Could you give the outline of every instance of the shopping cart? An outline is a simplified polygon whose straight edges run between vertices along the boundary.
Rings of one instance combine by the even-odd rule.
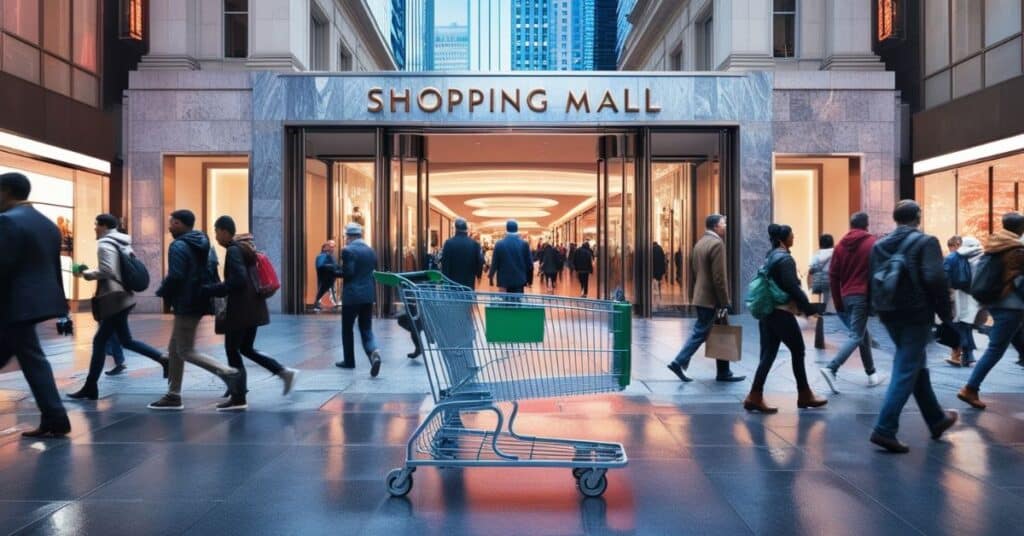
[[[606,470],[628,464],[622,444],[561,438],[536,437],[517,433],[514,428],[520,400],[619,391],[629,385],[631,364],[631,307],[628,303],[541,295],[476,292],[447,279],[437,270],[402,274],[375,272],[377,282],[397,289],[407,312],[426,334],[424,361],[435,406],[408,440],[405,466],[391,471],[386,478],[387,491],[394,497],[409,494],[417,466],[457,467],[506,466],[571,468],[580,492],[589,497],[601,496],[607,487]],[[490,413],[496,418],[492,426],[474,428],[465,424],[462,418],[479,420]],[[505,402],[512,406],[508,416],[499,404]]]

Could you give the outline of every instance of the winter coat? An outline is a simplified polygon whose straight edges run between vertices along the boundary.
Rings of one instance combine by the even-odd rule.
[[[578,273],[593,273],[593,252],[588,244],[584,244],[584,245],[575,250],[572,262],[574,271]]]
[[[953,302],[954,306],[953,321],[974,324],[981,310],[980,304],[966,291],[953,289]],[[964,237],[962,244],[958,250],[952,254],[966,258],[971,266],[973,273],[978,262],[983,252],[983,249],[979,241],[973,237]]]
[[[998,308],[1024,310],[1024,302],[1015,290],[1016,284],[1015,280],[1024,273],[1024,247],[1021,243],[1019,235],[1005,229],[1001,229],[989,236],[985,250],[985,254],[1001,254],[1003,265],[1003,290],[1000,299],[988,307],[993,308]]]
[[[787,311],[795,315],[802,313],[809,315],[817,312],[817,308],[811,304],[801,285],[797,272],[795,261],[789,251],[782,246],[769,252],[767,262],[773,263],[767,275],[775,282],[778,287],[789,295],[789,301],[776,307],[776,309]]]
[[[467,232],[457,231],[454,236],[446,240],[442,248],[441,261],[441,269],[445,276],[454,281],[470,288],[475,288],[476,280],[482,275],[484,260],[482,249],[479,243],[468,236]]]
[[[867,231],[855,228],[850,230],[840,241],[833,251],[829,267],[831,294],[836,311],[844,311],[843,298],[849,296],[858,295],[867,296],[869,292],[870,266],[871,253],[876,241],[876,237]]]
[[[269,324],[270,318],[266,300],[258,295],[256,284],[256,249],[251,234],[236,235],[234,241],[227,247],[225,258],[224,281],[206,288],[212,296],[226,297],[226,307],[222,327],[225,332],[238,331]]]
[[[725,246],[724,241],[714,232],[707,230],[694,246],[691,262],[693,273],[695,274],[692,303],[697,306],[708,308],[723,308],[731,305],[729,288]]]
[[[542,272],[549,275],[555,275],[559,270],[559,258],[557,250],[552,246],[548,245],[542,250],[540,258],[540,267]]]
[[[332,254],[329,252],[323,251],[317,257],[315,263],[318,284],[332,284],[339,275],[340,268],[337,264]]]
[[[131,245],[132,241],[131,236],[112,230],[98,240],[98,268],[85,271],[81,275],[87,280],[98,281],[95,296],[99,297],[116,292],[123,291],[119,306],[110,308],[119,312],[135,305],[136,301],[132,292],[125,288],[122,283],[121,265],[120,261],[122,249],[125,253],[132,254]]]
[[[206,234],[200,231],[192,230],[175,238],[169,247],[167,272],[160,286],[156,291],[156,295],[163,298],[177,316],[200,316],[212,313],[211,301],[202,289],[204,282],[211,283],[219,282],[217,271],[218,260]]]
[[[667,265],[665,252],[661,245],[654,243],[652,250],[652,278],[659,281],[665,276],[667,269]]]
[[[807,283],[809,288],[813,288],[815,274],[819,272],[824,273],[826,278],[829,278],[831,260],[833,256],[834,248],[819,249],[811,259],[809,264],[808,279]]]
[[[373,249],[362,239],[357,239],[346,245],[341,254],[342,265],[341,269],[343,281],[342,298],[343,305],[356,305],[371,304],[375,302],[376,294],[373,273],[377,265],[377,256]]]
[[[22,203],[0,214],[0,327],[13,324],[34,323],[68,315],[68,307],[63,286],[61,263],[61,235],[56,225],[28,203]]]
[[[930,235],[918,236],[906,251],[906,269],[914,275],[913,284],[901,289],[895,300],[896,311],[879,311],[879,318],[885,323],[893,325],[932,325],[937,314],[942,321],[950,321],[952,316],[952,307],[949,283],[943,265],[942,253],[937,239]],[[908,234],[921,232],[915,227],[901,225],[895,230],[877,241],[872,249],[870,273],[874,273],[888,257],[896,251],[902,241]]]
[[[489,276],[497,275],[497,285],[502,288],[520,288],[532,284],[533,278],[533,264],[529,246],[517,233],[509,233],[496,243],[494,249],[492,263]]]

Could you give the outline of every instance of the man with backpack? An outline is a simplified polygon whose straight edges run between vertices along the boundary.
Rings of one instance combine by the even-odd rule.
[[[897,439],[900,414],[912,394],[935,440],[958,420],[956,411],[944,411],[935,397],[926,360],[926,347],[931,339],[935,315],[948,324],[952,311],[948,282],[942,266],[942,254],[937,238],[920,232],[921,207],[913,200],[901,200],[895,207],[893,216],[898,228],[875,243],[871,255],[871,303],[896,345],[893,363],[892,379],[869,441],[893,453],[907,453],[910,449]]]
[[[952,350],[952,354],[945,362],[957,367],[970,367],[974,362],[974,350],[976,349],[973,334],[979,315],[983,313],[979,303],[970,295],[973,267],[981,258],[983,251],[980,241],[971,236],[961,238],[957,237],[956,249],[944,260],[944,267],[953,290],[954,317],[953,325],[959,337],[958,345]]]
[[[985,409],[986,404],[980,400],[979,393],[980,387],[986,376],[1002,357],[1011,342],[1024,324],[1024,291],[1021,280],[1024,273],[1024,244],[1019,240],[1024,232],[1024,215],[1017,212],[1009,212],[1002,217],[1002,229],[991,235],[985,248],[985,253],[979,261],[971,286],[971,295],[987,308],[993,319],[993,326],[989,334],[989,344],[973,371],[967,383],[958,393],[958,398],[976,409]]]
[[[163,298],[174,314],[172,332],[169,347],[169,391],[160,399],[148,405],[151,410],[183,410],[181,391],[185,361],[190,362],[216,375],[225,382],[232,396],[243,396],[242,377],[238,370],[225,366],[209,356],[195,350],[196,329],[202,317],[213,313],[212,301],[202,287],[218,283],[217,259],[206,234],[193,229],[196,217],[190,210],[176,210],[170,216],[168,228],[174,239],[168,249],[168,267],[166,275],[155,295]]]
[[[885,379],[876,371],[873,360],[870,335],[867,329],[867,323],[869,310],[868,297],[870,255],[877,238],[868,232],[869,218],[865,212],[857,212],[850,219],[850,230],[840,241],[833,254],[829,269],[829,285],[837,313],[848,330],[848,337],[831,361],[821,372],[833,393],[840,393],[836,387],[838,370],[848,359],[854,350],[859,348],[860,356],[870,387],[880,385]]]
[[[122,347],[145,356],[161,365],[164,378],[168,376],[168,358],[156,349],[141,341],[133,339],[128,323],[128,317],[135,304],[134,292],[144,290],[148,284],[148,274],[144,265],[134,256],[129,235],[117,231],[118,219],[110,214],[99,214],[95,220],[98,254],[98,269],[80,270],[74,274],[90,281],[98,281],[93,302],[93,316],[100,322],[94,338],[89,370],[84,384],[77,392],[67,394],[72,399],[98,400],[98,383],[106,355],[109,341],[119,342]]]

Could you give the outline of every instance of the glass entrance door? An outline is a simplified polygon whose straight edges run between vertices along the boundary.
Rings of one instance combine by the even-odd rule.
[[[598,191],[597,236],[598,296],[608,299],[616,297],[617,291],[621,290],[626,300],[633,302],[637,300],[636,285],[636,177],[636,134],[614,134],[599,137],[599,157],[597,173]]]

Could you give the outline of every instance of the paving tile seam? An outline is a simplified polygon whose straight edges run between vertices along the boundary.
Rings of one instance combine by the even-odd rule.
[[[19,534],[27,530],[33,526],[44,521],[75,502],[74,500],[70,501],[66,500],[62,500],[58,501],[25,501],[28,502],[40,502],[48,504],[51,504],[55,502],[63,502],[63,504],[52,511],[46,513],[39,517],[32,520],[17,528],[9,533],[11,535]],[[12,501],[3,501],[6,502],[14,502]]]

